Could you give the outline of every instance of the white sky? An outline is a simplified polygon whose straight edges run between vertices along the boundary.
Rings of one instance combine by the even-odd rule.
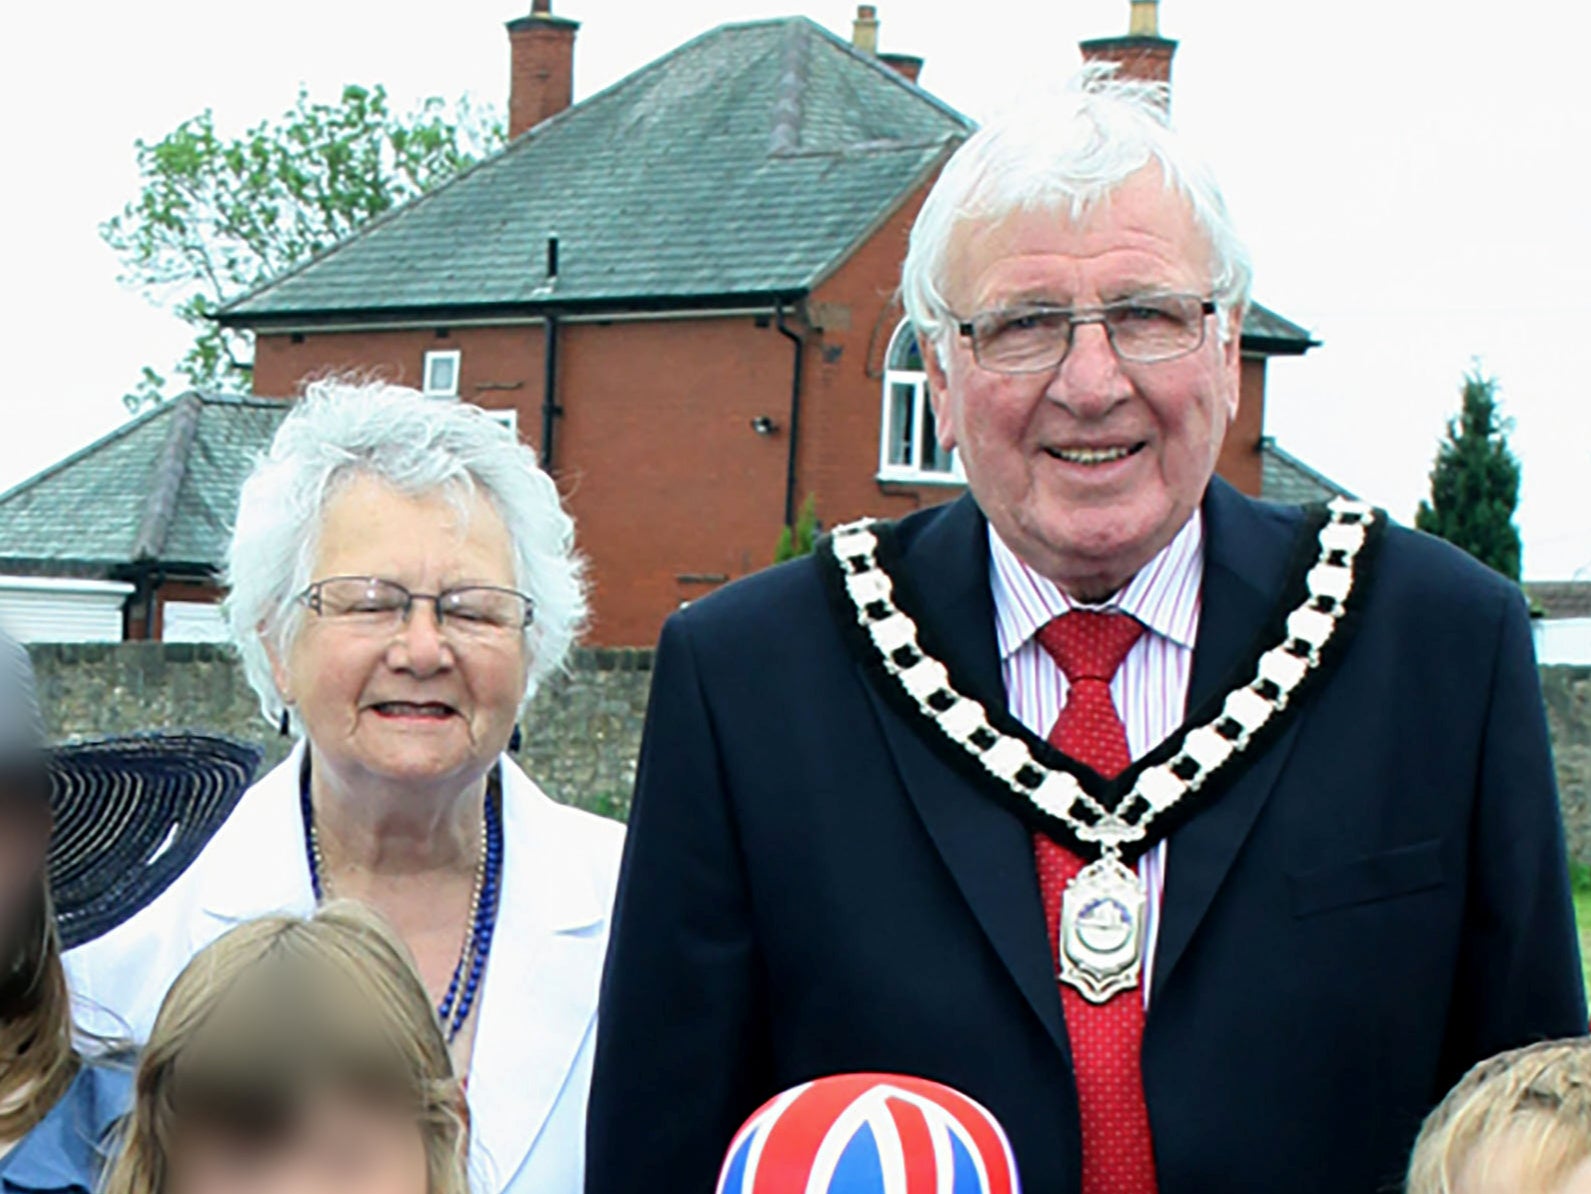
[[[1162,32],[1181,41],[1173,78],[1177,120],[1205,141],[1257,263],[1257,297],[1315,332],[1325,347],[1272,365],[1267,429],[1287,448],[1348,487],[1410,519],[1470,359],[1499,375],[1525,477],[1520,518],[1528,577],[1591,576],[1591,402],[1580,379],[1591,342],[1591,238],[1585,231],[1591,112],[1584,90],[1591,7],[1568,0],[1534,4],[1162,0]],[[0,441],[0,485],[10,484],[106,431],[125,416],[120,401],[146,362],[165,374],[186,345],[186,329],[116,283],[116,264],[96,228],[134,195],[133,139],[154,139],[207,106],[229,132],[286,109],[300,82],[329,99],[347,82],[384,83],[401,109],[428,94],[506,102],[506,20],[529,10],[529,0],[275,0],[269,6],[194,0],[13,5],[5,16],[0,106],[8,115],[7,184],[0,191],[9,426]],[[883,48],[925,56],[924,86],[975,118],[1003,106],[1017,92],[1076,70],[1078,39],[1125,32],[1129,0],[879,0]],[[855,4],[840,0],[555,0],[555,11],[582,21],[576,49],[576,98],[590,94],[690,37],[722,22],[802,12],[848,36]]]

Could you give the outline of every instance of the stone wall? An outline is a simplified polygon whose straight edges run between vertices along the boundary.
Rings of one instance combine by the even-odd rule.
[[[218,646],[128,643],[109,645],[48,645],[31,648],[50,729],[58,736],[111,734],[151,729],[203,728],[258,742],[267,749],[267,766],[281,758],[289,744],[267,726],[230,650]],[[575,653],[569,672],[548,684],[523,719],[524,742],[520,757],[528,771],[556,798],[620,818],[627,813],[650,678],[651,651],[635,649],[589,649]],[[1544,667],[1543,688],[1554,742],[1571,857],[1591,866],[1591,667]]]
[[[1553,738],[1561,800],[1563,804],[1570,857],[1583,865],[1591,867],[1591,667],[1554,666],[1542,668],[1543,688],[1550,730]]]
[[[34,645],[31,650],[49,730],[58,737],[109,735],[146,730],[201,729],[255,742],[266,750],[265,768],[279,762],[292,744],[267,724],[230,648],[208,644],[122,643],[82,645]],[[524,716],[520,758],[529,773],[555,798],[619,818],[627,814],[650,678],[651,651],[630,649],[577,650],[567,673],[550,681]]]

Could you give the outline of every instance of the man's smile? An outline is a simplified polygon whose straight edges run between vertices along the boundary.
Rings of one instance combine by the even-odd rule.
[[[1146,440],[1120,444],[1092,446],[1048,446],[1043,449],[1052,458],[1074,465],[1097,466],[1116,462],[1138,454],[1148,445]]]

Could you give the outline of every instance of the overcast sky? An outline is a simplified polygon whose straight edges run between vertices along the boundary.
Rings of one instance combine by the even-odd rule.
[[[1591,236],[1585,231],[1591,110],[1583,95],[1591,6],[1564,0],[1535,4],[1163,0],[1162,33],[1181,41],[1174,73],[1176,119],[1206,143],[1256,261],[1258,298],[1314,331],[1324,347],[1271,365],[1268,429],[1283,446],[1351,489],[1410,519],[1471,359],[1498,375],[1525,476],[1520,518],[1528,577],[1591,577],[1591,419],[1584,353],[1591,345]],[[528,10],[530,0],[276,0],[269,5],[190,0],[82,3],[13,5],[7,15],[0,97],[7,116],[7,180],[1,191],[9,424],[0,441],[0,485],[9,485],[114,427],[143,364],[167,373],[187,341],[184,327],[117,285],[115,264],[96,227],[134,195],[133,139],[154,139],[207,106],[231,132],[286,109],[301,82],[317,97],[333,98],[345,82],[383,83],[403,109],[427,94],[506,102],[506,20]],[[1125,32],[1129,0],[881,0],[882,48],[925,56],[923,85],[974,118],[997,109],[1038,80],[1067,78],[1079,65],[1078,39]],[[556,12],[582,21],[576,49],[576,99],[591,93],[720,22],[803,13],[848,36],[856,7],[841,0],[555,0]]]

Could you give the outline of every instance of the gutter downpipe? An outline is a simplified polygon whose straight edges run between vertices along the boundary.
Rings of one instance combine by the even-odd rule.
[[[542,409],[541,464],[544,470],[551,473],[553,467],[555,427],[556,418],[563,412],[557,402],[557,361],[559,317],[550,313],[545,316],[544,331],[544,391]]]
[[[785,323],[785,306],[782,300],[775,305],[776,330],[794,344],[793,356],[788,437],[787,471],[785,488],[784,525],[793,529],[796,521],[797,454],[799,441],[801,402],[805,342],[803,336],[791,330]]]

